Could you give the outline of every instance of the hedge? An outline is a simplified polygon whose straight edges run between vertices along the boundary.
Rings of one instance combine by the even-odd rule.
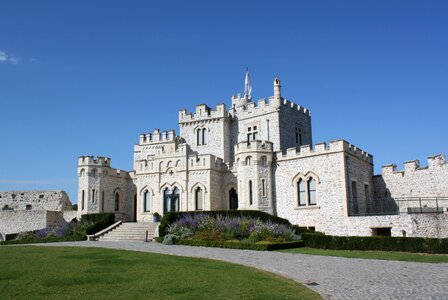
[[[113,213],[98,213],[96,214],[90,214],[82,215],[81,218],[81,223],[89,224],[86,230],[86,234],[91,235],[89,234],[94,234],[106,228],[115,223],[115,214]]]
[[[245,243],[237,241],[218,241],[196,240],[182,239],[175,242],[179,245],[196,246],[211,247],[224,248],[237,249],[260,250],[260,251],[275,250],[293,248],[303,247],[304,245],[302,241],[301,241],[274,243],[261,242],[257,243]]]
[[[269,214],[264,212],[253,210],[219,210],[215,211],[202,211],[180,212],[165,212],[163,217],[159,226],[159,236],[163,237],[167,234],[168,226],[172,223],[179,219],[183,216],[189,215],[202,214],[209,215],[213,216],[220,215],[224,217],[230,216],[231,217],[247,217],[258,218],[263,221],[270,221],[279,224],[283,224],[288,226],[292,226],[288,220],[278,217]]]
[[[334,236],[312,233],[303,233],[302,236],[305,246],[315,248],[342,250],[364,250],[387,251],[415,252],[434,253],[448,253],[448,239],[423,238],[415,237],[394,237],[372,236],[367,237],[347,236]]]
[[[59,242],[74,241],[83,241],[86,239],[85,236],[69,236],[67,237],[53,237],[39,238],[31,239],[11,240],[2,241],[1,240],[0,245],[5,245],[22,244],[43,243]]]

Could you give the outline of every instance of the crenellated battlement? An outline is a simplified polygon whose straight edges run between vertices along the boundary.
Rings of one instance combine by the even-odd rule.
[[[421,167],[419,160],[413,160],[404,162],[403,164],[404,170],[397,170],[397,164],[392,164],[382,166],[382,175],[399,174],[403,176],[416,172],[424,170],[433,170],[438,169],[441,167],[447,167],[448,165],[445,155],[441,154],[437,155],[428,157],[427,162],[427,166]]]
[[[163,131],[158,130],[160,129],[154,129],[153,133],[140,134],[140,140],[139,144],[141,145],[145,145],[154,143],[167,142],[174,142],[177,137],[175,130]]]
[[[256,140],[249,143],[247,142],[241,142],[235,145],[235,154],[250,152],[272,152],[273,150],[273,143],[268,141],[266,141]]]
[[[311,116],[311,114],[310,110],[295,103],[287,99],[282,98],[282,106],[289,108],[293,110],[296,110],[303,113],[303,114]]]
[[[227,169],[227,165],[223,162],[222,158],[217,157],[209,154],[203,155],[193,154],[195,155],[189,155],[187,160],[188,162],[188,167],[190,171],[205,169],[210,169],[218,171],[223,171]]]
[[[196,106],[194,113],[190,113],[185,109],[179,110],[179,123],[186,123],[200,121],[207,121],[207,120],[223,118],[227,117],[228,115],[225,104],[218,104],[214,110],[204,104],[200,104]]]
[[[86,166],[90,165],[97,166],[106,166],[110,167],[110,163],[111,159],[107,157],[97,156],[98,157],[90,156],[80,156],[78,159],[78,166]]]
[[[281,151],[276,152],[277,160],[282,160],[298,158],[302,158],[310,156],[326,154],[334,153],[339,152],[345,152],[357,157],[370,163],[373,163],[373,156],[353,145],[344,140],[338,140],[334,141],[330,141],[328,145],[324,141],[324,143],[315,144],[314,148],[311,147],[311,145],[304,145],[299,148],[288,148],[285,154]]]

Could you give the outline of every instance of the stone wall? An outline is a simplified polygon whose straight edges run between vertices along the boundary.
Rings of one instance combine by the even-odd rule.
[[[30,211],[38,210],[59,211],[72,210],[72,205],[67,194],[63,191],[7,191],[3,192],[0,192],[0,209],[17,210],[32,210]]]
[[[8,211],[0,211],[0,239],[5,237],[6,234],[10,234],[31,231],[43,229],[53,226],[57,226],[63,219],[63,212],[48,211],[42,210],[26,211],[14,211],[10,210]]]

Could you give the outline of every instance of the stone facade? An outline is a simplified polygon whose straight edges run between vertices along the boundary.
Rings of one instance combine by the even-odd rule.
[[[7,234],[23,232],[42,229],[57,225],[63,221],[69,222],[76,216],[72,212],[72,205],[67,194],[63,191],[8,191],[4,192],[0,192],[0,241]]]
[[[407,162],[404,172],[397,172],[393,166],[383,167],[383,176],[373,176],[373,157],[346,141],[340,140],[312,145],[311,111],[282,97],[280,80],[276,78],[273,84],[274,96],[254,102],[249,94],[232,96],[231,106],[228,110],[225,104],[219,104],[213,109],[204,104],[197,105],[194,112],[190,113],[184,109],[179,110],[179,136],[174,130],[164,131],[156,129],[151,133],[141,134],[138,144],[134,145],[134,170],[127,172],[110,168],[110,158],[86,156],[80,157],[78,164],[79,183],[78,202],[78,214],[113,211],[126,220],[150,222],[154,212],[161,214],[167,211],[238,209],[260,210],[288,219],[294,224],[313,228],[326,233],[338,235],[373,235],[377,228],[390,228],[391,235],[426,236],[443,236],[441,228],[446,228],[446,214],[426,215],[397,214],[388,216],[370,216],[383,212],[377,208],[385,201],[396,205],[395,199],[405,197],[448,197],[448,166],[443,156],[431,157],[427,168],[419,168],[418,162]],[[114,205],[117,193],[120,199],[119,206]],[[434,205],[434,199],[430,199],[425,205]],[[378,200],[378,195],[386,195],[385,199]],[[441,208],[446,207],[441,198]]]

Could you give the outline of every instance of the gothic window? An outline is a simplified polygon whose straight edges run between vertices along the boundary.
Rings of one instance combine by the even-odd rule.
[[[86,191],[82,190],[81,205],[81,209],[84,210],[85,208],[85,192]]]
[[[196,134],[197,138],[197,144],[198,146],[201,145],[201,129],[197,129],[197,136]]]
[[[85,169],[81,169],[80,172],[80,177],[86,176],[85,175]]]
[[[92,189],[92,204],[95,204],[95,189]]]
[[[115,211],[119,211],[119,203],[120,199],[119,199],[120,197],[118,192],[115,192],[114,198],[115,210]]]
[[[301,206],[306,206],[307,201],[306,196],[306,187],[305,183],[303,179],[300,179],[297,184],[298,198],[298,205]]]
[[[252,160],[251,156],[246,157],[246,161],[245,159],[246,165],[251,165],[251,158]]]
[[[143,195],[144,206],[144,210],[145,212],[149,212],[151,208],[151,193],[147,190],[146,189]]]
[[[249,204],[252,205],[253,203],[253,195],[252,182],[253,181],[249,180]]]
[[[167,188],[164,190],[164,210],[165,212],[178,211],[180,210],[180,193],[179,189],[176,187],[172,190],[171,190]]]
[[[316,205],[316,182],[314,178],[312,177],[310,177],[307,183],[308,185],[308,204],[311,205]]]
[[[195,206],[196,210],[203,210],[203,191],[199,186],[195,191]]]
[[[203,128],[202,131],[202,145],[206,145],[206,128]]]

